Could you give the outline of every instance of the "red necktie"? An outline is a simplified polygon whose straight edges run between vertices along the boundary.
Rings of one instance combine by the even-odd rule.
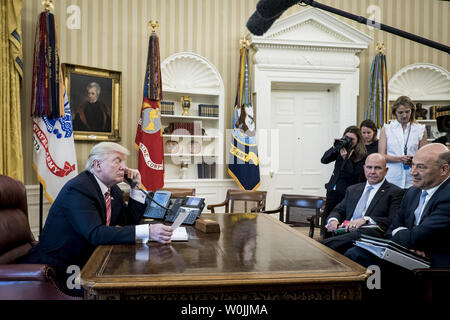
[[[108,226],[110,225],[111,215],[111,200],[110,193],[108,190],[105,194],[106,210],[106,214],[107,218],[106,225]]]

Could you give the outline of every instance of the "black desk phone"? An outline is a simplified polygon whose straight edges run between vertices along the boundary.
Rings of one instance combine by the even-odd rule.
[[[147,198],[146,197],[146,202],[147,206],[144,215],[145,218],[162,219],[164,219],[167,210],[159,206],[154,202]],[[171,192],[169,191],[162,190],[158,190],[153,194],[153,199],[160,204],[165,207],[167,207],[170,203]]]
[[[204,198],[197,197],[193,196],[189,196],[182,198],[176,198],[173,200],[173,204],[170,210],[165,218],[165,221],[170,222],[174,222],[178,215],[181,210],[186,211],[189,213],[188,217],[184,220],[183,224],[192,225],[194,224],[196,220],[200,215],[205,205]]]

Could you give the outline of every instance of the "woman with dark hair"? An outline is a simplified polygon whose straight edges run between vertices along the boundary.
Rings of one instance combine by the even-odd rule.
[[[324,153],[320,163],[327,164],[335,161],[334,171],[329,181],[325,186],[327,191],[326,196],[325,215],[327,216],[338,203],[343,200],[347,187],[357,183],[366,181],[363,167],[367,154],[363,138],[360,129],[356,126],[350,126],[345,129],[343,139],[335,139],[334,145]],[[349,137],[351,140],[351,144],[341,143]]]
[[[368,119],[365,120],[360,123],[360,128],[361,132],[365,145],[367,151],[367,155],[378,152],[377,128],[375,124],[372,120]]]
[[[424,125],[419,124],[415,122],[415,106],[409,97],[401,96],[395,102],[392,109],[392,115],[396,118],[390,124],[384,125],[380,132],[379,149],[379,153],[384,155],[389,169],[387,173],[386,178],[389,182],[406,189],[412,186],[412,177],[410,173],[410,167],[412,158],[418,149],[427,143],[427,133]]]

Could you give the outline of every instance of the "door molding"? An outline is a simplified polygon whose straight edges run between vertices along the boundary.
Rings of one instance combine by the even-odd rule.
[[[267,141],[260,141],[261,131],[270,132],[271,126],[271,113],[272,89],[280,83],[304,84],[306,86],[316,85],[320,86],[327,85],[331,86],[336,90],[335,105],[338,116],[337,123],[337,130],[342,133],[347,126],[356,124],[357,118],[357,98],[359,94],[359,59],[357,54],[366,48],[373,39],[358,30],[325,12],[314,8],[308,8],[283,19],[277,20],[267,32],[262,36],[249,35],[248,37],[255,52],[253,59],[254,65],[254,77],[256,120],[258,131],[258,146]],[[271,167],[260,165],[261,175],[268,175]]]

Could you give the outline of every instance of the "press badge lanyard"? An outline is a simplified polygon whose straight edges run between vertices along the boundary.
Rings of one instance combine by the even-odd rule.
[[[411,124],[410,124],[407,137],[404,147],[404,155],[407,155],[407,142],[408,144],[411,128]],[[403,164],[403,166],[405,170],[409,170],[409,165]]]

